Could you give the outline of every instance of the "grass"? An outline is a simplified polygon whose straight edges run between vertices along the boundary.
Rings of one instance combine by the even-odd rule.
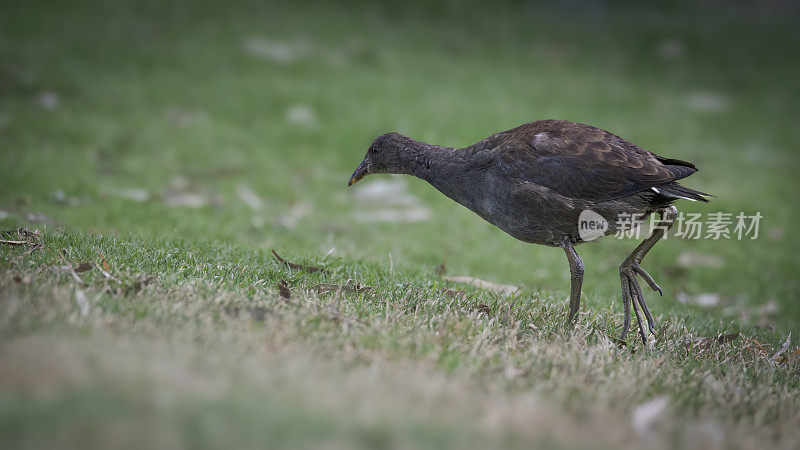
[[[701,443],[748,448],[797,445],[800,398],[796,366],[768,362],[790,333],[799,333],[797,208],[790,200],[798,190],[797,63],[785,57],[800,44],[793,16],[746,8],[644,10],[632,5],[590,12],[551,7],[503,6],[491,11],[439,7],[434,4],[333,7],[243,3],[236,7],[204,3],[113,2],[102,4],[3,5],[0,21],[0,228],[40,228],[42,248],[0,246],[0,441],[19,447],[222,447],[531,447],[697,446]],[[343,186],[374,136],[393,129],[433,143],[462,146],[525,121],[551,117],[590,123],[613,131],[660,154],[694,161],[702,169],[685,184],[718,195],[709,205],[679,203],[682,212],[761,212],[764,218],[758,240],[683,240],[670,237],[649,254],[644,266],[665,289],[664,297],[645,293],[660,326],[654,349],[613,344],[622,322],[617,266],[636,242],[611,238],[577,248],[587,267],[582,314],[575,330],[564,329],[569,271],[562,251],[516,242],[417,180],[390,179],[407,197],[386,208],[428,210],[429,218],[420,222],[363,222],[387,205],[372,205]],[[435,272],[443,262],[447,272],[521,286],[520,294],[508,297],[446,281]],[[639,405],[664,397],[669,405],[647,426],[634,425]],[[716,294],[720,304],[708,309],[676,301],[680,295]],[[292,269],[272,258],[273,248],[290,261],[324,267],[325,273]],[[691,338],[742,333],[731,343],[691,342]],[[84,262],[97,266],[74,277],[56,268]],[[710,255],[715,264],[682,266],[676,261]],[[372,288],[326,291],[320,283]],[[288,301],[278,292],[281,281],[291,290]]]

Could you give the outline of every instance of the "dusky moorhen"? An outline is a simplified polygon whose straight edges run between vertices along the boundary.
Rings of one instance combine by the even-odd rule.
[[[582,212],[591,211],[607,221],[599,236],[617,232],[621,223],[617,217],[640,218],[658,212],[661,219],[652,232],[624,261],[619,268],[625,317],[620,339],[625,341],[631,320],[631,304],[636,315],[642,340],[648,341],[639,312],[640,305],[650,331],[654,335],[654,322],[636,277],[641,276],[652,289],[661,293],[660,287],[640,265],[645,256],[675,221],[677,210],[673,204],[678,198],[705,202],[707,194],[678,185],[676,181],[697,172],[697,168],[690,162],[658,156],[610,132],[584,124],[555,120],[543,120],[525,124],[494,135],[462,149],[426,144],[397,133],[386,133],[375,140],[348,182],[349,187],[367,175],[379,173],[408,174],[424,180],[441,192],[515,238],[525,242],[564,248],[570,267],[571,281],[568,322],[572,323],[579,309],[584,266],[574,246],[586,241],[578,227]]]

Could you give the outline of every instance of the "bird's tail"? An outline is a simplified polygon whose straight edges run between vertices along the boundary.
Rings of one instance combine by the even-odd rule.
[[[656,193],[669,198],[678,198],[696,201],[708,202],[707,197],[714,197],[713,195],[688,188],[673,182],[651,188]]]

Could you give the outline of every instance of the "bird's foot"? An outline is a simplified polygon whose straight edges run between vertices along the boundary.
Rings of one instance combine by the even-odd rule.
[[[620,339],[625,340],[629,327],[631,319],[630,308],[631,305],[636,316],[640,334],[644,343],[649,345],[653,344],[648,340],[648,334],[655,335],[655,322],[644,298],[641,288],[637,279],[637,275],[641,275],[651,288],[661,294],[661,289],[649,274],[634,260],[626,260],[621,266],[619,271],[620,275],[624,307],[625,307],[625,320]],[[639,310],[640,305],[647,322],[649,333],[646,332]]]

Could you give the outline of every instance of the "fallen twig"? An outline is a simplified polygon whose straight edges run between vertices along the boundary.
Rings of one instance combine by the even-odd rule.
[[[121,283],[121,281],[102,268],[99,264],[95,263],[93,263],[94,265],[100,272],[105,278],[109,279],[118,283]]]
[[[304,270],[311,273],[318,272],[323,272],[323,273],[327,272],[326,269],[320,267],[310,266],[294,263],[286,260],[279,255],[273,250],[272,251],[273,255],[278,261],[287,265],[293,269]]]
[[[28,241],[24,241],[4,240],[0,240],[0,244],[15,246],[27,245],[29,243]]]

